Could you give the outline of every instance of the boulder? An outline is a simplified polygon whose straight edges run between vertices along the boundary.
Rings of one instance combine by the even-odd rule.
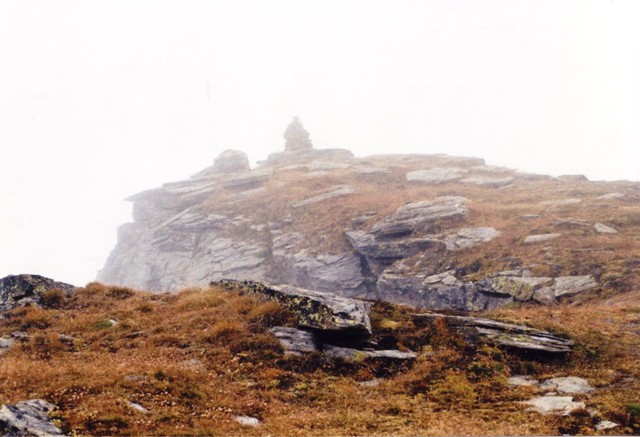
[[[495,238],[501,235],[501,232],[492,227],[478,227],[476,228],[462,228],[457,233],[448,235],[445,239],[445,242],[447,250],[456,250],[469,248],[481,243],[490,241]]]
[[[236,416],[235,415],[234,420],[242,426],[244,427],[248,427],[255,428],[260,426],[261,424],[260,420],[256,418],[248,416]]]
[[[549,233],[547,234],[530,235],[526,237],[525,237],[523,241],[526,244],[535,244],[543,242],[546,242],[557,238],[561,236],[561,234],[559,233]]]
[[[323,352],[333,358],[342,359],[346,361],[357,361],[365,359],[376,359],[388,361],[408,361],[415,360],[418,356],[412,352],[405,352],[397,350],[360,350],[346,347],[342,347],[330,345],[323,345]]]
[[[0,311],[6,311],[21,306],[32,304],[41,304],[43,293],[53,290],[60,290],[67,296],[71,295],[76,287],[70,284],[56,281],[52,279],[37,275],[25,274],[19,275],[11,275],[0,279]]]
[[[322,293],[286,285],[271,285],[254,281],[245,281],[223,280],[218,282],[211,282],[211,286],[219,286],[225,289],[261,295],[277,301],[297,315],[298,326],[325,331],[332,331],[354,336],[367,336],[372,334],[369,315],[369,304],[364,302],[344,297],[331,293]]]
[[[509,385],[525,387],[535,387],[539,385],[539,380],[533,378],[527,375],[518,375],[510,377],[506,380]]]
[[[436,167],[436,168],[416,170],[407,173],[406,176],[407,181],[412,182],[418,182],[440,184],[456,180],[462,178],[469,170],[457,167]]]
[[[609,226],[605,225],[601,223],[596,223],[595,225],[594,223],[594,228],[597,233],[606,234],[617,234],[618,232],[617,230]]]
[[[530,410],[538,412],[542,414],[552,414],[566,416],[577,410],[586,408],[586,405],[582,402],[574,402],[572,397],[545,396],[541,397],[536,397],[521,403],[530,406]]]
[[[585,394],[593,392],[595,390],[586,379],[570,376],[568,377],[561,377],[549,379],[540,384],[540,388],[545,391],[559,392],[565,394]]]
[[[284,327],[272,327],[269,331],[277,338],[284,349],[286,355],[300,355],[303,353],[313,352],[318,351],[318,343],[315,333],[294,328]]]
[[[214,159],[213,170],[216,173],[237,173],[249,171],[250,169],[249,161],[245,152],[230,149],[224,151]]]
[[[581,276],[563,276],[555,278],[553,290],[555,298],[562,296],[576,294],[591,289],[596,288],[598,285],[594,278],[589,275],[585,275]]]
[[[56,408],[53,404],[40,399],[35,399],[26,401],[19,402],[14,405],[5,404],[0,409],[0,434],[6,436],[36,436],[40,437],[55,436],[61,436],[65,434],[56,426],[48,414]]]
[[[549,332],[519,325],[504,323],[488,319],[430,313],[414,314],[413,319],[415,324],[419,326],[432,323],[439,319],[444,319],[448,326],[458,331],[463,335],[473,341],[481,341],[499,345],[519,350],[557,354],[562,354],[573,351],[574,341],[555,336]]]

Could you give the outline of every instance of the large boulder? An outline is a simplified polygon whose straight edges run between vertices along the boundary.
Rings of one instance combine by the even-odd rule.
[[[53,404],[40,399],[36,399],[19,402],[14,405],[5,404],[0,409],[0,434],[4,436],[34,436],[43,437],[64,435],[62,431],[56,426],[48,414],[56,408]]]
[[[46,292],[52,290],[59,290],[69,296],[76,287],[70,284],[56,281],[52,279],[37,275],[25,274],[19,275],[11,275],[0,279],[0,311],[6,311],[19,306],[34,304],[38,305],[42,303],[42,295]]]
[[[230,149],[224,151],[214,159],[213,170],[216,173],[236,173],[248,171],[250,170],[249,160],[245,152]]]

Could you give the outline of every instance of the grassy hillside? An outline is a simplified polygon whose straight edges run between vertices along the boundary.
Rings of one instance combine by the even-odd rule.
[[[536,360],[493,347],[470,345],[440,324],[420,329],[412,325],[409,308],[378,304],[373,307],[374,338],[381,345],[420,352],[414,366],[392,366],[378,362],[343,363],[316,353],[302,357],[285,356],[278,342],[266,330],[274,325],[294,326],[294,317],[275,303],[211,288],[185,290],[177,294],[155,294],[93,283],[78,291],[71,300],[50,292],[46,308],[26,307],[13,310],[0,323],[0,336],[21,330],[29,337],[0,357],[0,402],[4,403],[42,397],[60,406],[56,416],[66,433],[124,435],[416,435],[596,433],[593,426],[601,417],[621,424],[615,434],[639,434],[640,352],[640,294],[637,290],[576,306],[506,308],[490,315],[505,321],[523,322],[569,335],[579,343],[575,351],[561,360]],[[514,374],[527,374],[542,378],[571,375],[587,378],[598,390],[583,401],[600,412],[596,418],[581,410],[568,417],[545,416],[529,411],[516,402],[532,397],[531,389],[509,386],[505,379]],[[261,419],[259,428],[242,427],[233,417],[243,415]],[[380,385],[361,384],[382,377]],[[624,245],[624,241],[611,240],[610,246]],[[130,402],[141,405],[147,412],[136,410]]]

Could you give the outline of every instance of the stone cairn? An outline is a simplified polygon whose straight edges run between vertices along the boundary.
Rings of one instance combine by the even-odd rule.
[[[303,126],[298,117],[294,117],[292,121],[288,126],[284,133],[285,143],[285,151],[289,152],[293,151],[313,149],[313,147],[307,130]]]

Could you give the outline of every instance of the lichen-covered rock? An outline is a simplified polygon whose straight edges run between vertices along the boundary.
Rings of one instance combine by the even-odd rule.
[[[211,283],[212,286],[220,286],[226,289],[262,295],[280,302],[297,316],[299,326],[326,331],[334,331],[354,335],[371,335],[371,324],[369,316],[369,305],[365,302],[347,298],[331,293],[322,293],[286,285],[273,285],[252,281],[237,281],[225,280]]]
[[[312,332],[302,330],[294,328],[285,327],[277,326],[279,327],[274,327],[269,330],[279,341],[285,350],[285,354],[292,355],[298,355],[309,352],[314,352],[318,350],[316,335]]]
[[[4,436],[35,436],[39,437],[58,436],[63,436],[62,431],[56,426],[48,414],[55,409],[55,405],[40,399],[35,399],[26,401],[19,402],[14,405],[5,404],[0,409],[0,433]]]
[[[559,233],[550,233],[546,234],[530,235],[526,237],[525,237],[523,241],[526,244],[535,244],[550,241],[557,238],[561,236],[561,234]]]
[[[574,341],[558,337],[548,332],[520,325],[504,323],[488,319],[430,313],[415,314],[413,320],[416,325],[423,325],[432,323],[439,319],[444,319],[448,326],[457,330],[472,340],[487,342],[516,349],[549,353],[566,353],[571,351],[574,345]]]
[[[398,361],[415,360],[417,356],[414,352],[405,352],[397,350],[360,350],[352,348],[329,345],[325,345],[323,348],[323,352],[332,357],[342,359],[348,361],[356,361],[368,359],[376,359],[388,361]]]
[[[72,294],[75,288],[73,285],[56,281],[52,279],[37,275],[25,274],[19,275],[10,275],[0,279],[0,311],[6,311],[19,306],[42,303],[42,294],[51,290],[59,290],[68,295]]]

